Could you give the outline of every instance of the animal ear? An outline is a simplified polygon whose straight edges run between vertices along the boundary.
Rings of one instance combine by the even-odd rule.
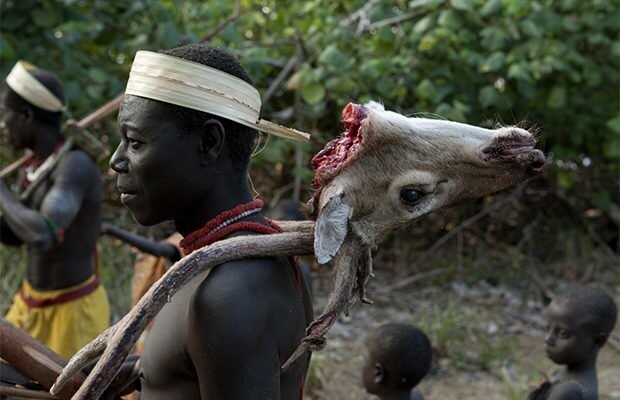
[[[330,199],[320,211],[315,223],[314,240],[314,246],[315,256],[319,264],[326,264],[334,257],[341,247],[348,232],[348,223],[353,211],[351,207],[341,201],[343,194],[338,194]]]

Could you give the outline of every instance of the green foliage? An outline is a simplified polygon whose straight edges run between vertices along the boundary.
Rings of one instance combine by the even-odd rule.
[[[527,120],[539,127],[543,143],[555,159],[572,160],[585,154],[593,160],[592,169],[620,170],[620,43],[620,9],[618,1],[423,0],[380,2],[360,13],[365,1],[240,1],[241,14],[216,32],[215,28],[236,12],[234,2],[147,0],[130,2],[71,0],[2,0],[0,18],[0,74],[5,75],[17,59],[23,58],[59,73],[66,83],[70,109],[75,116],[82,116],[122,90],[135,50],[168,48],[201,39],[215,31],[209,42],[231,49],[245,65],[263,94],[291,58],[301,55],[296,73],[287,76],[263,107],[263,116],[313,133],[313,144],[305,150],[304,167],[293,170],[308,182],[310,156],[341,131],[340,112],[347,103],[377,100],[405,114],[425,111],[472,124],[517,123]],[[284,145],[258,156],[289,160],[290,145]],[[578,181],[567,172],[555,174],[561,187],[576,190]],[[574,194],[587,197],[593,192]]]

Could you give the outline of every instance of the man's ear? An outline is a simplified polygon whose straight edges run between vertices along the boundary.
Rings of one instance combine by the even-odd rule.
[[[25,120],[25,121],[27,124],[31,124],[34,120],[34,111],[29,107],[24,107],[23,109],[23,113]]]
[[[375,363],[374,370],[374,383],[379,384],[384,382],[386,377],[385,374],[385,370],[382,364],[380,363]]]
[[[202,125],[200,132],[200,141],[201,165],[209,165],[213,164],[220,154],[224,146],[225,140],[225,130],[222,124],[217,119],[209,119]]]

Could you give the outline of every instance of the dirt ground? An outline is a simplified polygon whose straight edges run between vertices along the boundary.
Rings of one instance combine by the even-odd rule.
[[[530,293],[524,293],[502,286],[492,286],[483,282],[475,285],[451,283],[441,287],[423,288],[422,284],[397,290],[385,290],[398,279],[380,271],[368,286],[369,296],[375,303],[371,305],[356,304],[352,309],[349,317],[342,318],[330,330],[325,350],[314,353],[307,381],[306,400],[370,400],[376,398],[365,393],[361,383],[360,374],[365,352],[364,343],[369,330],[386,322],[405,322],[420,326],[430,336],[434,349],[434,359],[432,371],[418,387],[427,400],[507,400],[526,399],[528,391],[558,367],[545,357],[543,346],[544,324],[541,312],[544,308],[543,301]],[[620,399],[620,327],[616,326],[613,337],[600,353],[598,363],[599,391],[601,400]],[[329,286],[327,281],[318,283],[314,281],[314,289],[316,314],[322,309]],[[609,288],[620,305],[620,287]]]

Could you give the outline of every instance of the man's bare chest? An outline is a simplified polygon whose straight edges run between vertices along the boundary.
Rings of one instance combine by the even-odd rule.
[[[141,380],[143,386],[154,388],[170,386],[186,379],[195,380],[195,374],[192,362],[187,351],[188,315],[190,302],[197,287],[201,280],[197,277],[172,297],[169,302],[165,305],[157,316],[152,327],[149,331],[141,358]]]

